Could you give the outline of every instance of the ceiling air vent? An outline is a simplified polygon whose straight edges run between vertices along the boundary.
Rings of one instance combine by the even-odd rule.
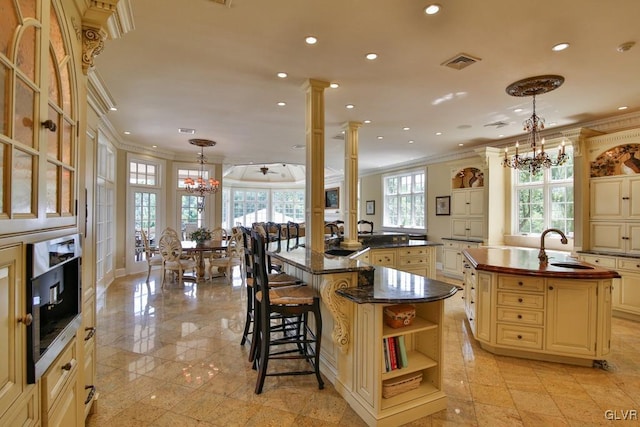
[[[476,58],[467,54],[461,53],[446,61],[441,64],[442,65],[458,70],[465,68],[481,60],[480,58]]]
[[[345,140],[345,136],[344,133],[340,133],[332,137],[332,139],[339,140]]]

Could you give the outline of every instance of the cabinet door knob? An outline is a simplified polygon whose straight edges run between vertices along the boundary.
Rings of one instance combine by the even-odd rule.
[[[553,286],[548,286],[550,287],[547,289],[552,290],[554,289]]]
[[[522,339],[522,335],[517,335],[517,337],[519,340]]]
[[[66,371],[70,371],[71,370],[73,366],[71,362],[67,362],[67,363],[61,366],[61,369]]]
[[[26,326],[30,326],[31,325],[33,321],[33,317],[32,314],[29,313],[24,316],[20,318],[18,318],[18,323],[22,323]]]
[[[522,319],[522,315],[520,314],[518,314],[517,317],[518,319]]]
[[[521,281],[519,281],[518,284],[519,286],[523,286],[523,282]]]
[[[522,298],[518,298],[518,302],[521,303],[523,302],[523,299]]]
[[[597,259],[596,258],[595,263],[599,263],[599,259]]]

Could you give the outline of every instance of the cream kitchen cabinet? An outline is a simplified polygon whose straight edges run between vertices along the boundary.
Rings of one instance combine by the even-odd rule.
[[[438,245],[410,245],[391,247],[377,248],[373,248],[366,252],[358,258],[373,265],[389,267],[434,279],[436,278],[436,249]]]
[[[620,274],[621,278],[614,281],[612,295],[612,314],[617,317],[623,317],[633,320],[640,321],[640,258],[607,256],[592,254],[580,254],[579,259],[584,262],[595,265],[614,269]]]
[[[484,228],[485,220],[482,218],[451,218],[451,237],[461,239],[482,239],[484,234]]]
[[[81,391],[82,387],[79,382],[79,373],[80,367],[78,342],[75,337],[67,346],[63,352],[58,356],[46,373],[42,376],[41,383],[42,395],[41,399],[42,421],[44,427],[57,427],[76,426],[84,424],[84,418]]]
[[[443,274],[449,277],[461,279],[463,278],[463,270],[464,262],[462,252],[465,249],[474,248],[480,246],[481,242],[445,239],[443,239],[443,249],[442,258]]]
[[[599,220],[640,220],[640,177],[618,176],[611,177],[592,178],[590,182],[590,218],[592,221]]]
[[[470,189],[457,189],[452,190],[451,203],[451,216],[483,216],[485,211],[484,206],[484,188],[474,188]]]
[[[633,254],[640,254],[640,222],[634,223],[625,222],[591,221],[590,225],[591,229],[591,250],[596,251],[600,251]]]

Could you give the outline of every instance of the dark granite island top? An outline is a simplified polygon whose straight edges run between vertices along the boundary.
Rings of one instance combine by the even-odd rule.
[[[374,274],[374,285],[370,286],[344,288],[336,290],[337,294],[349,300],[359,304],[374,303],[394,304],[405,303],[417,303],[430,302],[449,298],[456,293],[458,287],[440,281],[386,267],[376,267]]]

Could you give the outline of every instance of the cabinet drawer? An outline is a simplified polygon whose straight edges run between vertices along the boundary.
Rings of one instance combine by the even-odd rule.
[[[428,261],[426,257],[400,257],[399,260],[398,265],[402,267],[423,266],[427,265]]]
[[[538,295],[522,293],[504,292],[499,291],[497,294],[498,305],[536,309],[544,309],[544,295]]]
[[[78,363],[75,337],[56,360],[52,364],[42,377],[42,407],[45,412],[51,408],[55,400],[59,395],[66,384],[78,368]]]
[[[636,271],[640,271],[640,259],[626,258],[621,258],[617,260],[617,268]]]
[[[460,243],[448,241],[443,242],[444,248],[455,249],[460,249],[461,246]]]
[[[530,291],[535,291],[540,292],[544,291],[544,279],[540,278],[527,278],[512,276],[499,276],[498,283],[498,288],[502,289],[506,289]]]
[[[522,310],[518,310],[509,308],[499,307],[497,309],[497,320],[503,322],[510,322],[519,324],[536,325],[543,326],[544,316],[544,311]]]
[[[543,337],[543,329],[539,328],[523,326],[508,325],[499,323],[497,326],[497,344],[518,347],[536,349],[542,349]]]
[[[587,263],[603,267],[612,268],[616,268],[616,259],[612,257],[606,257],[590,255],[581,255],[580,258],[583,261]]]
[[[406,256],[426,256],[428,252],[428,248],[426,247],[409,247],[405,248],[398,249],[398,253],[401,257]]]
[[[372,253],[370,258],[372,264],[382,266],[395,266],[395,252],[391,251],[377,251]]]

